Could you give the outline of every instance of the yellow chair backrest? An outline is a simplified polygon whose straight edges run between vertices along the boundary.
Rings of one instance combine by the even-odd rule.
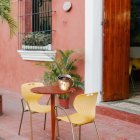
[[[21,93],[24,99],[28,102],[34,101],[38,101],[43,95],[42,94],[38,94],[31,92],[31,89],[35,87],[40,87],[45,85],[42,83],[36,82],[32,82],[30,83],[26,83],[21,85]]]
[[[132,61],[132,65],[135,66],[136,69],[140,69],[140,59],[133,59]]]
[[[129,65],[129,75],[131,75],[132,67],[132,62],[130,60]]]
[[[81,94],[77,96],[76,97],[73,104],[75,109],[76,109],[77,112],[83,115],[85,115],[93,118],[95,117],[96,107],[96,102],[98,93],[96,92],[94,93],[93,93],[89,95],[85,94]]]

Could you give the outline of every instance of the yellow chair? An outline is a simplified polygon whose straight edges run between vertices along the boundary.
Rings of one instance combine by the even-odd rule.
[[[140,70],[140,59],[136,58],[132,58],[129,65],[129,73],[132,83],[133,88],[135,88],[133,77],[133,73],[131,73],[137,70]]]
[[[94,123],[98,138],[99,140],[99,136],[95,122],[96,106],[97,94],[99,93],[95,92],[97,93],[93,93],[89,95],[83,94],[81,94],[77,96],[76,97],[73,104],[76,111],[76,113],[69,115],[67,115],[67,112],[61,107],[57,106],[55,107],[57,116],[56,119],[56,123],[58,126],[58,121],[64,121],[71,124],[71,125],[73,140],[75,140],[74,132],[73,127],[74,126],[79,126],[79,140],[81,139],[81,126],[85,124],[92,123]],[[58,108],[64,111],[64,112],[66,116],[58,116],[58,112],[57,110]],[[58,129],[58,137],[59,135],[59,127]]]
[[[45,113],[44,128],[45,131],[46,119],[46,114],[51,111],[51,107],[52,106],[48,105],[49,100],[48,99],[47,105],[41,105],[39,102],[39,101],[43,95],[42,94],[38,94],[31,92],[31,89],[35,87],[44,86],[43,83],[36,82],[32,82],[30,83],[26,83],[21,86],[21,91],[22,97],[21,101],[22,105],[22,113],[20,123],[18,134],[20,135],[20,132],[23,118],[24,112],[25,112],[29,111],[30,113],[30,119],[31,135],[31,140],[33,139],[32,123],[32,113]]]

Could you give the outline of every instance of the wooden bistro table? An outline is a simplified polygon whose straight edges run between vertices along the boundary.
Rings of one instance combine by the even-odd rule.
[[[51,136],[52,139],[50,140],[55,140],[55,108],[54,110],[55,104],[55,95],[58,94],[71,93],[75,90],[73,88],[69,89],[71,90],[65,91],[60,90],[59,86],[43,86],[41,87],[36,87],[31,89],[32,92],[39,94],[50,94],[51,96],[51,123],[52,135],[51,133],[52,137]]]

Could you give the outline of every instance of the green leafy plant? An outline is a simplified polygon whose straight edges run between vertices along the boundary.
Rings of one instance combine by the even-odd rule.
[[[54,61],[50,62],[43,62],[43,64],[40,64],[46,68],[46,72],[44,74],[43,78],[45,83],[50,85],[56,83],[58,80],[58,76],[63,74],[67,74],[71,75],[72,78],[74,82],[73,86],[76,87],[84,88],[84,82],[82,82],[81,77],[80,75],[76,73],[76,67],[77,69],[76,64],[77,60],[76,58],[72,58],[72,56],[74,53],[74,51],[70,50],[64,50],[66,51],[58,50],[57,53],[57,55]],[[64,99],[68,98],[68,94],[62,94],[58,96],[60,97],[58,98],[62,98]]]
[[[13,36],[16,32],[17,26],[16,22],[11,15],[11,5],[10,0],[0,0],[0,16],[1,20],[7,22],[9,26],[10,30],[10,35]]]
[[[46,32],[34,32],[30,33],[26,35],[25,36],[22,41],[22,44],[29,46],[45,46],[49,44],[51,44],[51,35],[49,34],[44,33]]]
[[[59,99],[68,99],[69,97],[69,95],[67,94],[61,94],[60,96],[59,94]]]

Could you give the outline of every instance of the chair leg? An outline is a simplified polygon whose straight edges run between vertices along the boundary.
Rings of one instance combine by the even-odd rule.
[[[132,67],[131,75],[130,73],[130,78],[133,88],[134,90],[135,88],[135,86],[133,78],[134,71]]]
[[[79,140],[81,140],[81,126],[79,126]]]
[[[20,132],[23,119],[24,111],[22,111],[22,113],[20,123],[18,134],[19,136],[20,134]]]
[[[55,107],[56,113],[56,118],[58,114],[57,109],[57,107],[63,110],[65,113],[68,119],[71,126],[72,134],[73,140],[75,140],[74,129],[73,128],[73,124],[72,124],[70,119],[68,115],[64,109],[61,107],[57,106]]]
[[[55,140],[60,136],[59,133],[59,126],[57,118],[55,120]]]
[[[46,121],[47,113],[45,113],[44,125],[44,131],[46,128]]]
[[[71,128],[72,132],[73,140],[75,140],[74,130],[73,127],[72,123],[69,124],[71,124]]]
[[[94,123],[96,131],[98,138],[98,140],[100,140],[100,138],[97,128],[95,121],[94,122]]]
[[[58,113],[57,108],[55,108],[55,117],[56,115],[55,122],[55,131],[56,129],[55,133],[55,135],[57,131],[57,136],[59,137],[60,136],[59,129],[59,120],[57,119]]]
[[[30,122],[31,134],[31,140],[33,140],[33,134],[32,121],[32,112],[30,112]]]
[[[134,82],[131,74],[130,76],[131,82],[134,90],[134,87],[135,89]]]
[[[56,125],[55,129],[58,137],[60,136],[59,129],[59,122],[56,118],[56,121],[55,125]]]

